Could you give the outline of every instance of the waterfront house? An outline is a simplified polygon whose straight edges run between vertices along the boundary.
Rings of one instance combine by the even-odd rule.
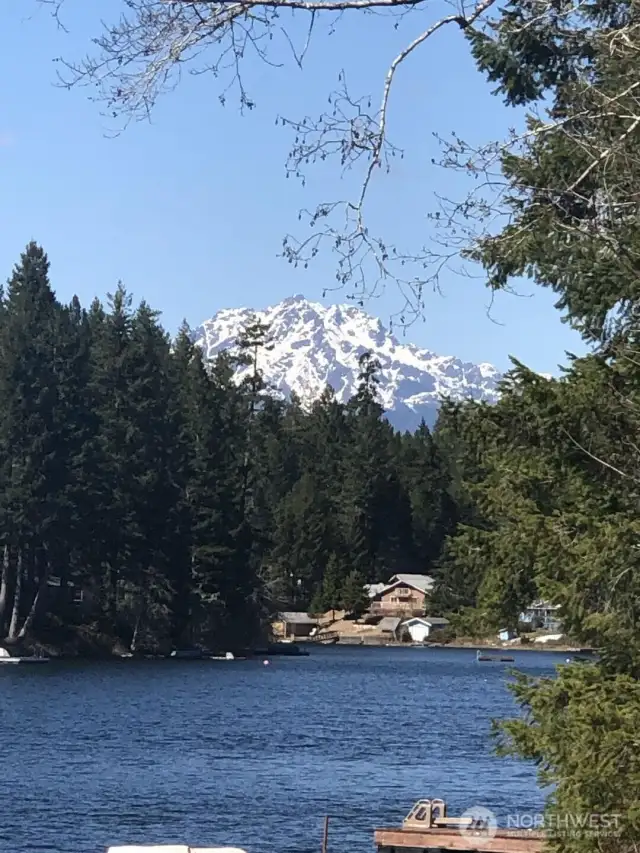
[[[414,617],[404,621],[401,626],[401,633],[408,634],[412,642],[419,643],[423,642],[433,634],[446,628],[450,623],[446,618],[440,617]]]
[[[275,635],[284,639],[307,638],[311,636],[316,630],[318,625],[318,621],[304,612],[288,612],[280,612],[272,625],[272,628]]]
[[[369,611],[372,616],[392,616],[408,618],[425,615],[427,597],[431,592],[434,583],[432,578],[426,575],[418,574],[396,574],[390,578],[386,585],[369,585],[368,590],[370,597],[370,604]]]
[[[545,600],[536,600],[530,605],[520,614],[519,621],[529,626],[534,630],[539,629],[554,631],[561,629],[561,624],[558,618],[559,605],[555,605]]]

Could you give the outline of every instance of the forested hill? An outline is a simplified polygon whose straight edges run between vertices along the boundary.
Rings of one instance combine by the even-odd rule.
[[[97,300],[86,310],[75,299],[68,307],[57,302],[48,279],[48,260],[42,249],[31,243],[16,266],[0,303],[0,553],[3,557],[0,597],[0,633],[8,643],[33,639],[61,646],[100,642],[136,650],[200,643],[225,649],[249,643],[261,635],[273,611],[283,606],[298,609],[358,604],[364,581],[381,580],[398,571],[428,571],[456,520],[447,465],[440,457],[428,429],[400,436],[389,426],[376,399],[376,363],[364,354],[357,393],[347,404],[338,404],[329,388],[307,413],[294,398],[286,404],[265,396],[258,366],[265,330],[258,324],[245,329],[238,356],[222,354],[206,366],[186,327],[172,343],[147,303],[135,307],[122,287],[103,305]],[[252,366],[239,386],[233,379],[238,357]]]

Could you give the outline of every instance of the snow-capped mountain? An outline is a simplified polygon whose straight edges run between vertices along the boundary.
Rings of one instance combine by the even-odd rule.
[[[285,398],[293,390],[305,405],[311,404],[329,384],[333,387],[339,400],[346,402],[355,392],[359,373],[358,357],[365,352],[370,352],[380,361],[379,386],[380,400],[391,423],[399,430],[414,430],[423,418],[430,425],[434,424],[441,397],[482,399],[493,402],[497,399],[497,384],[502,376],[492,365],[465,363],[452,356],[440,356],[411,344],[402,343],[386,330],[380,321],[357,307],[346,305],[323,306],[297,295],[259,312],[246,308],[221,310],[193,332],[193,337],[208,358],[213,358],[219,351],[233,347],[242,330],[254,317],[269,326],[269,347],[259,352],[259,365],[266,382]],[[240,379],[247,368],[242,368],[237,375]]]

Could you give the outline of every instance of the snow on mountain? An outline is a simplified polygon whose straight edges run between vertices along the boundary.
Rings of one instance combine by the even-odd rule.
[[[346,402],[354,393],[358,382],[358,357],[365,352],[370,352],[380,361],[379,386],[380,400],[391,423],[399,430],[414,430],[423,418],[430,425],[434,424],[441,397],[495,401],[500,374],[492,365],[465,363],[452,356],[440,356],[411,344],[402,343],[386,330],[380,321],[357,307],[346,305],[325,306],[296,295],[264,310],[256,311],[246,308],[221,310],[193,332],[194,339],[209,359],[222,350],[233,348],[241,332],[253,317],[268,325],[271,348],[259,351],[259,366],[267,383],[285,398],[293,390],[305,405],[310,405],[329,383],[340,401]],[[242,367],[237,374],[239,379],[247,369]]]

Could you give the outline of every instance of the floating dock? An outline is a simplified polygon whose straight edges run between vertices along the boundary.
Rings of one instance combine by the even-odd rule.
[[[476,661],[481,662],[489,662],[493,661],[506,662],[513,662],[516,660],[513,656],[506,654],[490,654],[484,653],[478,650],[476,653]]]
[[[481,815],[484,810],[479,810],[477,815],[473,814],[474,810],[461,817],[449,817],[443,800],[418,800],[400,827],[375,829],[374,836],[377,853],[432,853],[450,850],[460,853],[541,853],[545,841],[544,833],[537,831],[510,830],[498,828],[494,822]]]

